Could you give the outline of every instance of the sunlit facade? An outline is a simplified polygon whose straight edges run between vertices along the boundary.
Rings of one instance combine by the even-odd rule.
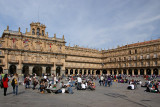
[[[0,40],[0,72],[12,74],[16,73],[20,74],[30,74],[35,73],[40,76],[44,73],[51,74],[53,73],[57,75],[62,75],[62,74],[66,75],[79,74],[94,74],[92,75],[101,74],[110,74],[115,75],[119,74],[134,75],[147,75],[145,74],[151,75],[155,74],[156,75],[160,75],[160,60],[159,62],[160,54],[160,39],[154,40],[138,43],[126,45],[121,47],[117,47],[116,49],[102,50],[101,51],[94,49],[78,47],[77,45],[72,47],[65,45],[66,41],[65,40],[64,35],[60,38],[56,37],[55,33],[53,37],[49,37],[48,33],[45,30],[46,26],[38,22],[39,23],[31,23],[29,32],[27,28],[25,33],[22,33],[20,28],[16,31],[9,30],[9,25],[4,31]]]

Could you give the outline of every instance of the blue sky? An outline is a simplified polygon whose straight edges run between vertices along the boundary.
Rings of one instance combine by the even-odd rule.
[[[0,33],[2,34],[4,30],[9,25],[11,30],[15,30],[18,31],[18,27],[21,27],[22,32],[25,32],[26,28],[30,29],[30,23],[33,22],[38,22],[38,21],[47,26],[46,31],[48,31],[50,37],[54,37],[53,36],[55,32],[60,39],[64,34],[66,42],[66,45],[78,45],[82,47],[86,47],[98,49],[116,48],[118,44],[120,46],[133,43],[147,41],[147,40],[156,39],[160,38],[160,0],[0,0]]]

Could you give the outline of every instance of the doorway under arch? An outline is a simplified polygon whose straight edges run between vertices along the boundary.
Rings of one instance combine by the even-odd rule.
[[[49,65],[47,68],[46,66],[46,71],[47,75],[49,75],[50,77],[51,73],[51,67]]]
[[[86,75],[86,70],[84,70],[84,75]]]
[[[156,67],[154,70],[153,68],[153,73],[154,75],[158,75],[158,69]]]
[[[88,70],[88,74],[91,74],[90,71],[91,70]]]
[[[60,72],[61,68],[60,66],[57,66],[56,71],[56,76],[60,76]]]
[[[80,70],[79,73],[80,74],[82,75],[82,70]]]
[[[140,69],[140,75],[144,75],[144,69]]]
[[[117,74],[117,70],[115,68],[114,73],[115,76]]]
[[[42,67],[40,66],[34,66],[34,67],[32,71],[33,75],[34,73],[38,76],[42,76]]]
[[[10,65],[9,70],[10,75],[11,74],[15,74],[16,73],[16,69],[17,69],[15,65]]]
[[[103,70],[103,74],[107,74],[107,71],[105,70]]]
[[[78,74],[78,70],[76,68],[75,70],[75,74],[77,75]]]
[[[146,73],[147,75],[151,75],[151,69],[147,69]]]
[[[96,75],[100,75],[100,70],[97,70],[96,73]]]
[[[134,75],[138,75],[138,70],[136,69],[134,69]]]
[[[129,75],[132,75],[132,69],[127,70],[129,71]]]
[[[126,74],[126,69],[123,69],[123,74],[126,75],[127,73]]]
[[[0,74],[3,73],[3,69],[4,68],[0,67]]]
[[[110,75],[114,75],[112,73],[112,70],[110,70]]]
[[[68,69],[66,69],[65,72],[66,76],[68,73]]]

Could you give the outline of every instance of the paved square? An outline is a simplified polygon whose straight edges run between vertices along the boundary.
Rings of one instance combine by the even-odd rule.
[[[7,96],[3,96],[3,89],[0,89],[0,95],[1,93],[0,102],[0,107],[34,107],[62,107],[108,107],[106,106],[113,107],[159,107],[160,103],[160,94],[154,93],[150,93],[144,92],[145,88],[141,88],[139,84],[138,89],[134,90],[127,90],[128,83],[121,83],[113,82],[113,85],[110,87],[99,86],[98,81],[96,81],[96,89],[95,91],[83,90],[77,90],[73,88],[74,94],[65,94],[67,93],[62,94],[58,94],[50,93],[52,94],[46,93],[42,94],[36,89],[37,90],[27,89],[25,90],[23,85],[19,86],[19,94],[16,96],[12,94],[12,88],[10,85],[7,92]]]

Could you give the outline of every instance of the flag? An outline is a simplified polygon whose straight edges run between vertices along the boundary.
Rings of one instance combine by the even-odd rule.
[[[13,38],[13,44],[15,42],[15,38]]]
[[[51,49],[51,45],[50,43],[50,47]]]
[[[28,39],[24,39],[26,40],[22,43],[28,43]]]

